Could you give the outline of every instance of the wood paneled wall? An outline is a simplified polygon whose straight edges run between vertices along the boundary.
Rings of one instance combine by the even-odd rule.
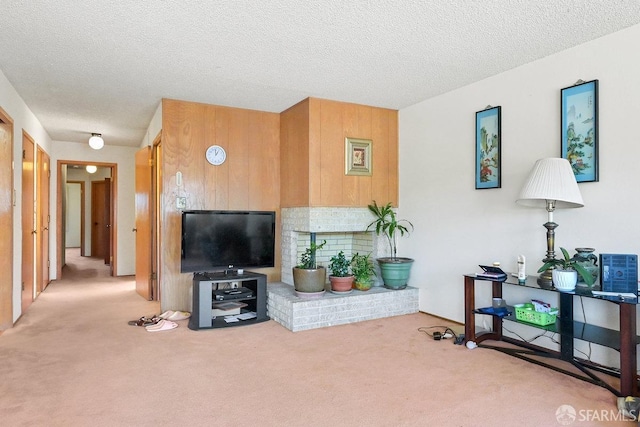
[[[281,113],[281,167],[282,171],[281,192],[281,207],[322,207],[333,206],[364,207],[374,200],[380,203],[390,202],[396,207],[398,202],[398,111],[367,106],[313,98],[309,98]],[[345,176],[345,137],[372,139],[372,176]]]
[[[165,99],[162,104],[162,139],[163,155],[161,231],[161,297],[163,309],[190,310],[191,274],[180,273],[181,211],[176,208],[176,197],[186,197],[187,209],[232,210],[264,210],[277,211],[276,268],[259,270],[273,280],[280,280],[280,224],[280,114]],[[227,161],[219,166],[210,165],[205,158],[205,149],[214,144],[221,145],[227,152]],[[182,188],[176,185],[176,172],[181,172],[183,179]]]
[[[280,154],[281,168],[281,207],[310,207],[310,198],[309,183],[310,171],[309,148],[309,106],[310,100],[306,99],[281,113],[281,150]]]
[[[262,270],[272,282],[280,279],[280,207],[327,207],[331,206],[364,207],[372,201],[398,203],[398,111],[313,98],[308,98],[280,114],[165,99],[162,104],[162,144],[163,150],[162,179],[160,292],[163,309],[191,310],[191,274],[180,273],[180,255],[181,211],[176,208],[176,197],[186,197],[188,209],[226,209],[275,210],[277,215],[276,268]],[[372,176],[345,176],[345,137],[372,139]],[[222,145],[227,152],[227,161],[221,166],[211,166],[205,159],[205,150],[213,144]],[[182,172],[183,186],[176,186],[176,172]]]

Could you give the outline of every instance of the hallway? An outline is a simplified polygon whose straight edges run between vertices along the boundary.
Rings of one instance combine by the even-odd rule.
[[[80,255],[80,248],[65,248],[65,257],[66,263],[62,270],[62,280],[82,280],[90,278],[106,278],[110,277],[110,270],[109,265],[105,264],[103,259],[98,257],[88,257]]]

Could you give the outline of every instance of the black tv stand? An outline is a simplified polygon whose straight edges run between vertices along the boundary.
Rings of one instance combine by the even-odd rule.
[[[232,273],[226,270],[214,272],[199,272],[193,274],[193,297],[192,312],[188,326],[191,330],[208,329],[226,327],[241,326],[263,322],[270,319],[267,315],[266,290],[266,275],[248,271],[238,274],[237,269]],[[250,296],[229,300],[246,304],[241,310],[241,314],[250,313],[255,313],[255,318],[229,323],[224,319],[224,315],[213,316],[214,303],[219,303],[214,296],[214,291],[230,286],[232,282],[239,282],[237,287],[246,288],[252,291]]]

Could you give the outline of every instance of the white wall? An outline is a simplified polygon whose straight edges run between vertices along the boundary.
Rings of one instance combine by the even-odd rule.
[[[155,139],[158,135],[162,128],[162,102],[160,102],[151,120],[144,137],[140,145],[141,148],[147,146],[152,146]]]
[[[135,275],[135,236],[133,230],[135,226],[135,152],[140,148],[134,147],[111,146],[107,143],[102,150],[93,150],[87,144],[62,141],[55,141],[51,155],[52,170],[57,171],[58,161],[82,161],[102,163],[117,163],[117,180],[116,217],[117,255],[116,268],[118,276]],[[57,266],[56,241],[56,236],[52,234],[51,266]],[[57,187],[57,172],[51,175],[51,192],[55,195]],[[52,208],[51,215],[51,226],[54,230],[58,222],[56,210]],[[51,268],[51,274],[52,280],[56,278],[56,268]],[[56,207],[56,200],[52,199],[52,207]]]
[[[640,228],[636,219],[640,206],[638,194],[640,147],[634,125],[640,112],[640,59],[637,54],[637,42],[640,38],[640,25],[638,25],[403,109],[399,115],[400,149],[400,217],[410,219],[416,227],[412,236],[401,241],[401,254],[416,258],[410,284],[421,288],[420,310],[463,323],[463,274],[479,271],[478,265],[500,261],[506,270],[514,271],[517,254],[524,254],[527,259],[527,274],[536,274],[546,250],[545,228],[546,211],[522,207],[514,202],[535,160],[542,157],[560,157],[560,89],[573,85],[578,80],[599,80],[599,182],[579,184],[585,204],[581,209],[557,210],[553,219],[560,225],[556,230],[556,248],[595,247],[597,253],[640,253]],[[475,113],[488,105],[502,106],[502,189],[474,190]],[[587,321],[617,329],[617,306],[585,298],[584,304]],[[542,291],[517,292],[510,288],[505,297],[510,304],[537,297],[549,300],[554,294]],[[478,304],[490,303],[487,285],[486,292],[478,298]],[[581,317],[582,307],[576,306],[576,316]]]
[[[66,235],[65,240],[65,248],[79,248],[81,245],[81,205],[82,207],[81,188],[80,183],[67,183],[65,188],[67,193],[66,202],[66,226],[65,231]]]
[[[13,121],[13,129],[14,185],[16,198],[13,214],[13,319],[14,323],[21,314],[21,285],[22,275],[21,271],[22,259],[21,207],[22,199],[22,130],[26,131],[44,151],[50,155],[51,139],[40,123],[0,69],[0,106],[10,117]]]

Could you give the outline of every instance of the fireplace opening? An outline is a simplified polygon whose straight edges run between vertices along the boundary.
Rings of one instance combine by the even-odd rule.
[[[281,281],[293,286],[292,268],[299,263],[301,255],[310,244],[313,234],[317,244],[327,241],[325,245],[317,254],[317,264],[327,268],[331,257],[342,250],[349,259],[354,253],[371,254],[372,259],[388,256],[386,243],[383,236],[376,236],[374,232],[366,231],[368,225],[374,219],[367,208],[355,208],[332,207],[328,208],[285,208],[281,209],[282,231],[282,246]],[[377,276],[374,286],[383,285]]]

